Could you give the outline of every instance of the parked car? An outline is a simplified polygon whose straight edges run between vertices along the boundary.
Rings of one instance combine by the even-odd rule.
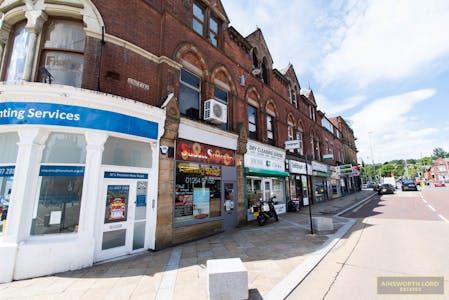
[[[434,181],[434,186],[437,187],[445,187],[446,185],[444,181],[442,180],[438,180]]]
[[[396,188],[391,184],[383,184],[379,187],[378,192],[379,195],[388,194],[394,194]]]
[[[413,180],[403,180],[401,186],[402,184],[402,191],[416,191],[418,190],[417,186]]]

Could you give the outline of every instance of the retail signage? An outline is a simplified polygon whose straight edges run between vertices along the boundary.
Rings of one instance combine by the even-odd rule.
[[[114,222],[127,221],[127,206],[129,191],[129,185],[108,185],[107,191],[106,214],[106,218],[105,222],[107,223]]]
[[[176,159],[180,161],[187,161],[205,163],[215,164],[229,166],[235,166],[235,151],[233,150],[218,147],[191,141],[180,139],[178,139],[176,143]]]
[[[244,163],[245,167],[263,169],[268,170],[281,171],[285,171],[285,150],[282,150],[262,144],[257,143],[249,141],[247,144],[247,151],[244,157]]]
[[[106,171],[108,172],[104,172],[104,178],[109,178],[128,179],[148,179],[148,174],[142,173],[136,173],[118,172],[114,172]]]
[[[95,129],[115,132],[154,139],[158,139],[158,123],[109,111],[78,106],[35,102],[4,102],[0,104],[0,125],[13,125],[17,124],[62,126]]]
[[[66,177],[75,176],[84,176],[84,167],[74,166],[41,166],[40,169],[39,176],[62,176]]]
[[[292,140],[288,141],[285,141],[285,149],[288,150],[292,150],[299,149],[300,147],[301,140]]]
[[[14,175],[15,167],[16,166],[0,166],[0,177],[7,177],[12,176]]]
[[[323,160],[333,160],[334,158],[333,153],[329,153],[331,154],[324,154],[323,156]]]
[[[305,174],[312,175],[312,167],[309,163],[309,165],[307,165],[307,173],[306,170],[306,163],[293,160],[290,159],[289,162],[289,171],[290,173],[301,174]]]
[[[318,171],[326,173],[328,172],[328,165],[324,164],[314,161],[312,161],[312,168],[314,171]]]
[[[351,164],[347,164],[345,165],[340,165],[339,168],[340,174],[352,174],[352,166]]]

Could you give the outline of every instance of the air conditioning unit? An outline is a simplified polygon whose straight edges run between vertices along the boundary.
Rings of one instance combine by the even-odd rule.
[[[223,124],[227,122],[227,105],[220,102],[214,99],[210,99],[204,102],[204,120],[208,121],[215,124]]]

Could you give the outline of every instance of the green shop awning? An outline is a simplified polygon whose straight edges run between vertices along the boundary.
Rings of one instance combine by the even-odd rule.
[[[253,168],[245,167],[244,170],[246,175],[258,176],[265,177],[288,177],[289,175],[289,173],[288,172],[269,170]]]

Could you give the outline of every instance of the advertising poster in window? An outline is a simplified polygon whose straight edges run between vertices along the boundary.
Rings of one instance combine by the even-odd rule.
[[[195,219],[202,219],[208,217],[210,212],[210,205],[209,207],[210,199],[210,190],[207,188],[196,188],[194,189],[193,200],[194,207],[193,214]]]
[[[211,165],[186,162],[178,162],[176,166],[176,182],[174,215],[175,223],[179,223],[198,220],[208,218],[219,217],[221,214],[221,170],[220,166]]]
[[[105,223],[117,222],[126,221],[127,219],[127,207],[129,195],[129,185],[108,185],[107,191],[106,204]]]

